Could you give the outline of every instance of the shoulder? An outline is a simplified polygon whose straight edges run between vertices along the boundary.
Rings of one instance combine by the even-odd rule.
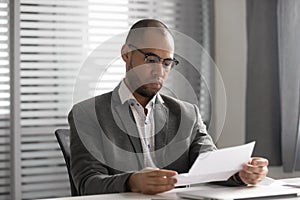
[[[85,123],[87,122],[87,121],[96,123],[98,120],[98,110],[105,110],[101,108],[110,108],[110,106],[106,106],[110,103],[109,99],[111,98],[111,92],[90,98],[75,104],[72,108],[68,115],[68,121],[72,121],[76,120],[77,124],[81,121]],[[101,107],[98,106],[101,105]]]
[[[96,106],[100,104],[103,104],[107,102],[109,103],[111,98],[112,92],[109,92],[84,100],[73,105],[72,111],[73,110],[80,109],[87,110],[91,109],[95,109]]]

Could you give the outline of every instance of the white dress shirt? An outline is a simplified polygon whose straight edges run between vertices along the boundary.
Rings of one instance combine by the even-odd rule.
[[[144,157],[144,167],[156,167],[154,160],[155,160],[154,149],[155,151],[155,127],[154,114],[155,104],[156,98],[159,98],[160,103],[164,101],[158,93],[149,101],[145,108],[147,109],[147,115],[145,115],[144,109],[142,105],[136,100],[132,93],[127,86],[124,80],[120,83],[119,93],[120,99],[122,104],[128,103],[130,107],[134,117],[139,134],[142,146]]]

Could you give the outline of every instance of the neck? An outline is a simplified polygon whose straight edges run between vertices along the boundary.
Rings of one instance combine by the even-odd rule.
[[[148,104],[151,99],[147,97],[142,96],[135,92],[134,91],[133,95],[140,104],[145,108],[147,104]]]
[[[149,97],[145,97],[141,95],[136,92],[133,92],[133,95],[140,104],[145,108],[145,107],[151,99]],[[128,81],[125,77],[124,81],[129,90],[132,91],[131,86],[130,88],[130,84],[128,84]]]

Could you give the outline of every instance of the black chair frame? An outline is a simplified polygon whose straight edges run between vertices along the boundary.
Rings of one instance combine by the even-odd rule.
[[[79,196],[79,194],[75,186],[72,175],[71,176],[70,165],[70,131],[67,129],[59,129],[55,131],[55,135],[56,137],[63,154],[65,161],[69,177],[69,178],[71,193],[72,196]]]

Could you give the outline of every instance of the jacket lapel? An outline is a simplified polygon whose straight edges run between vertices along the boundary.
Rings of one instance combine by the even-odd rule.
[[[117,124],[121,130],[127,133],[128,138],[138,159],[141,166],[142,166],[143,160],[142,149],[141,142],[140,140],[138,131],[130,108],[129,107],[128,103],[121,104],[119,95],[118,94],[119,87],[120,86],[116,87],[112,94],[112,109],[114,113],[115,114],[113,114]]]
[[[156,104],[155,107],[154,111],[155,127],[155,150],[161,149],[163,147],[167,144],[168,135],[167,137],[168,121],[169,109],[165,106],[162,104]]]
[[[170,146],[168,146],[173,139],[177,140],[176,139],[176,135],[178,134],[178,128],[180,124],[181,114],[180,106],[177,104],[172,103],[168,98],[163,95],[161,95],[165,103],[161,104],[157,104],[157,105],[155,113],[156,132],[155,137],[155,155],[157,167],[162,168],[163,168],[170,164],[170,159],[168,158],[170,153]],[[172,113],[171,113],[168,108],[172,106]]]

